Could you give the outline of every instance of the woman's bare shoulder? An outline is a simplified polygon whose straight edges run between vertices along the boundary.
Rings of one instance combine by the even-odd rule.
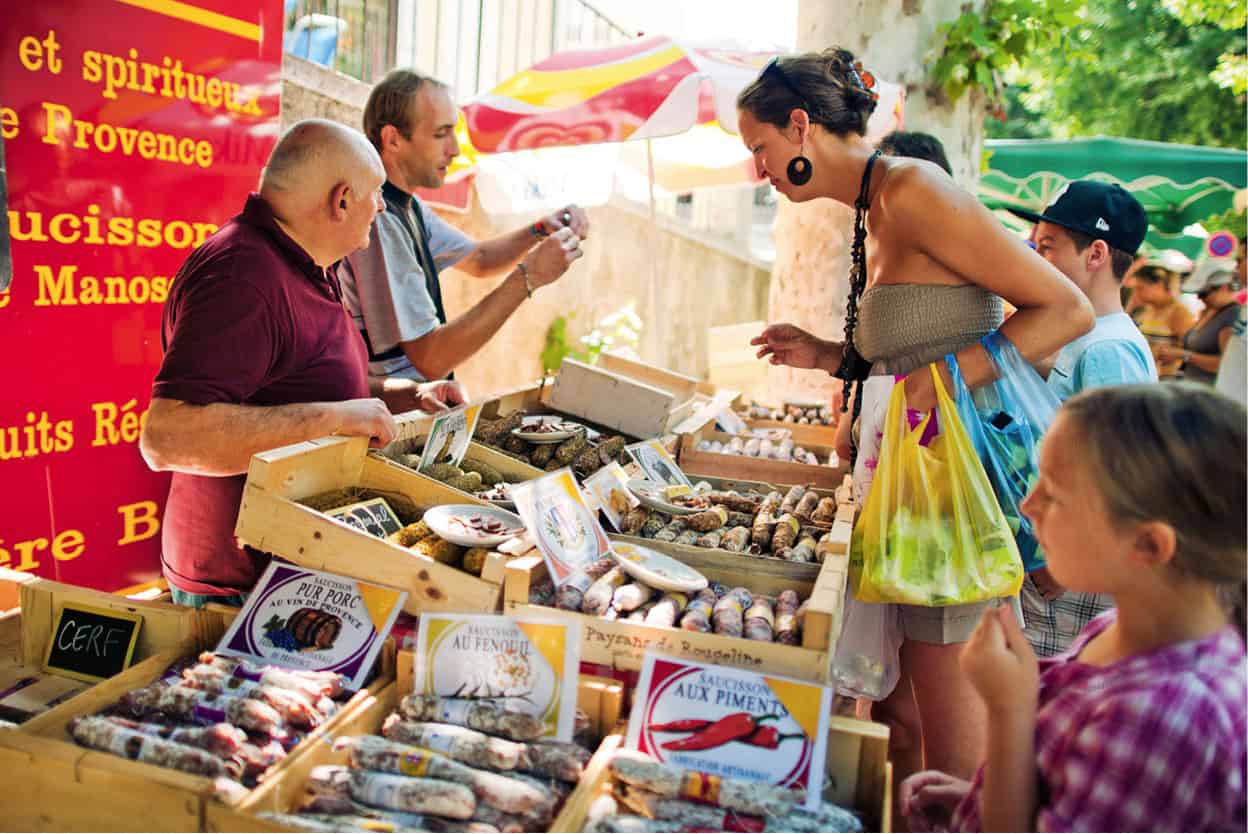
[[[881,183],[877,206],[885,213],[903,218],[913,212],[931,216],[934,209],[954,208],[970,196],[958,186],[944,170],[935,164],[924,160],[905,158],[889,158],[886,175]]]

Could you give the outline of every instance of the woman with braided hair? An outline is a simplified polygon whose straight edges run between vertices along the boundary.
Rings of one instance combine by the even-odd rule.
[[[977,340],[997,327],[1029,361],[1039,361],[1093,327],[1092,307],[1072,282],[1028,248],[935,164],[921,160],[880,156],[865,137],[867,121],[875,106],[874,80],[846,49],[775,58],[738,97],[739,131],[760,175],[795,203],[828,197],[855,209],[853,259],[844,339],[823,339],[790,324],[773,324],[751,342],[774,364],[822,370],[850,383],[876,375],[914,374],[905,380],[909,408],[931,410],[937,399],[927,365],[955,352],[966,383],[975,388],[991,380],[994,366]],[[982,706],[958,668],[958,653],[978,623],[984,604],[941,607],[896,606],[904,638],[900,654],[901,677],[894,691],[876,706],[875,718],[894,725],[892,757],[900,779],[926,766],[967,778],[985,752]],[[1002,297],[1019,309],[1003,326]],[[851,407],[855,419],[861,404],[860,393]]]

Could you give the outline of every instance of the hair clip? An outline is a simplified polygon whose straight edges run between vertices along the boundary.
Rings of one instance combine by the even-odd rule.
[[[851,65],[850,69],[854,79],[860,88],[872,94],[873,100],[878,100],[878,94],[875,90],[876,86],[876,80],[873,74],[864,69],[861,61],[856,61]]]

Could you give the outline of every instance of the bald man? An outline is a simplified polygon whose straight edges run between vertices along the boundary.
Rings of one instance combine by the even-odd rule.
[[[233,535],[249,460],[257,452],[330,434],[366,436],[380,446],[394,438],[396,426],[385,403],[369,396],[364,343],[342,304],[334,264],[368,242],[372,219],[384,208],[379,194],[385,171],[376,152],[362,134],[326,120],[307,120],[294,125],[277,143],[261,175],[259,193],[250,194],[243,210],[190,255],[177,275],[162,315],[163,360],[153,385],[153,397],[140,440],[140,450],[152,470],[173,472],[163,525],[162,568],[177,603],[198,607],[212,600],[238,605],[267,563],[266,555],[238,548]],[[430,383],[423,389],[430,411],[459,397],[453,383]]]

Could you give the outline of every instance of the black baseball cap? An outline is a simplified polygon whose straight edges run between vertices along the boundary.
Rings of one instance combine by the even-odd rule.
[[[1127,191],[1119,185],[1087,180],[1070,182],[1068,187],[1042,214],[1010,208],[1013,214],[1034,222],[1049,222],[1103,240],[1111,247],[1134,255],[1144,240],[1148,227],[1148,216],[1141,204]]]

